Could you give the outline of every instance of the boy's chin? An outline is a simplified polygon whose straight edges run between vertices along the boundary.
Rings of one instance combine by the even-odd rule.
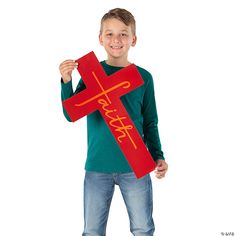
[[[120,53],[116,52],[117,53],[111,52],[109,53],[108,53],[110,57],[111,57],[115,59],[119,59],[124,57],[126,55],[124,53]]]

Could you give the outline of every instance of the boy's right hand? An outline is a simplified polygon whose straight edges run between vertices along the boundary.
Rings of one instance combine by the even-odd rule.
[[[59,69],[64,83],[68,83],[67,82],[71,81],[72,77],[71,74],[72,76],[72,71],[76,68],[78,67],[78,63],[73,60],[66,60],[60,64]]]

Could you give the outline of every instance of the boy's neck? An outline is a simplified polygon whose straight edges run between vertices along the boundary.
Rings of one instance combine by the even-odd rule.
[[[113,58],[109,58],[106,60],[106,64],[110,65],[111,66],[121,67],[125,67],[131,64],[128,60],[129,59],[121,59]]]

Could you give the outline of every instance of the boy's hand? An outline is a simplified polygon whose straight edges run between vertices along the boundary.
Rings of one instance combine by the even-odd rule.
[[[60,64],[59,69],[64,83],[66,83],[70,81],[71,81],[72,77],[71,75],[73,70],[78,67],[78,63],[77,63],[73,60],[66,60]]]
[[[160,159],[156,161],[157,165],[156,170],[155,168],[155,173],[157,178],[160,179],[164,177],[165,177],[165,175],[168,169],[168,164],[163,160]]]

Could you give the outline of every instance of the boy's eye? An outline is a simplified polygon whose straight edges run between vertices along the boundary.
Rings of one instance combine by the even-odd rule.
[[[111,35],[112,37],[112,33],[107,33],[106,36],[110,37]]]
[[[127,37],[127,34],[123,33],[120,35],[123,37]]]

